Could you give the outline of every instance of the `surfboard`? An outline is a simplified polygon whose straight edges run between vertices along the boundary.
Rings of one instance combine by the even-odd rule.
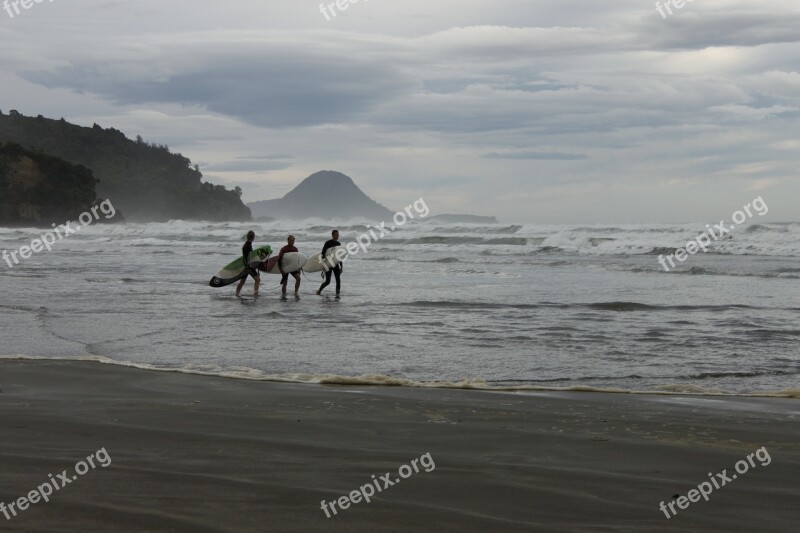
[[[341,249],[346,253],[346,248],[343,246],[336,246],[338,247],[329,248],[326,252],[326,257],[323,264],[321,252],[313,255],[310,257],[303,268],[304,272],[310,273],[319,272],[327,269],[329,270],[342,262],[338,258],[336,255],[337,251]],[[346,254],[343,258],[346,259]]]
[[[283,255],[283,272],[290,273],[298,271],[306,264],[308,258],[300,252],[290,252]],[[272,274],[281,274],[278,264],[278,255],[270,258],[259,266],[259,270]]]
[[[209,285],[217,288],[227,286],[240,280],[248,275],[244,267],[244,260],[241,255],[236,259],[224,267],[210,280]],[[250,257],[250,266],[257,267],[262,263],[268,259],[272,251],[271,247],[267,245],[254,249]]]

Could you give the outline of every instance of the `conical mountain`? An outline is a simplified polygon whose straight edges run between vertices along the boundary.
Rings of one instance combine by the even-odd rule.
[[[390,210],[370,198],[347,175],[334,171],[321,171],[311,175],[281,199],[265,200],[248,204],[254,217],[270,217],[283,220],[300,220],[313,217],[325,220],[346,220],[358,218],[377,221],[388,220],[394,215]]]

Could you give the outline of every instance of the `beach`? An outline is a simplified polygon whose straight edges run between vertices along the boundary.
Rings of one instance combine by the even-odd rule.
[[[793,531],[797,524],[800,464],[800,406],[795,399],[705,396],[550,392],[509,393],[400,387],[332,386],[264,382],[138,369],[92,362],[5,360],[0,361],[0,416],[2,420],[0,501],[8,505],[101,448],[108,454],[109,466],[97,466],[9,520],[0,514],[1,529],[12,531],[491,531]],[[769,463],[751,462],[750,470],[668,519],[659,506],[709,480],[709,473],[735,472],[734,465],[762,447],[769,451]],[[320,503],[337,500],[387,474],[392,482],[370,498],[326,514]],[[401,469],[427,453],[433,469]]]

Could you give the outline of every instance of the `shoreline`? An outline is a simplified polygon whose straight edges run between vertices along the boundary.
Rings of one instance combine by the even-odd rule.
[[[466,390],[472,391],[517,394],[547,392],[560,393],[598,393],[643,396],[682,396],[728,398],[771,398],[794,399],[800,398],[800,388],[796,388],[765,392],[739,393],[711,389],[703,390],[638,390],[613,387],[599,387],[578,385],[563,387],[550,387],[531,385],[493,386],[480,379],[465,379],[459,382],[437,381],[418,381],[406,378],[397,378],[385,375],[351,376],[328,374],[293,374],[307,376],[312,379],[295,378],[291,375],[267,375],[256,369],[248,368],[251,372],[246,373],[222,370],[214,371],[195,369],[184,367],[163,367],[151,364],[117,360],[103,356],[57,357],[17,355],[0,355],[0,364],[4,361],[51,361],[101,364],[152,372],[161,372],[222,378],[234,380],[269,383],[287,383],[303,385],[397,387],[415,389]],[[688,389],[701,389],[693,384],[669,384],[662,387],[684,387]]]
[[[4,478],[0,488],[0,502],[10,503],[98,449],[106,449],[112,464],[90,472],[52,496],[50,502],[33,505],[9,522],[0,514],[0,522],[7,530],[108,531],[253,531],[364,530],[393,531],[417,528],[457,531],[558,531],[562,530],[669,531],[677,527],[701,531],[790,531],[796,525],[797,475],[800,471],[800,410],[795,400],[776,398],[718,398],[545,391],[511,394],[451,389],[335,385],[316,387],[293,383],[261,382],[167,372],[149,372],[123,366],[71,361],[5,359],[0,361],[0,415],[4,423],[0,460]],[[706,480],[706,473],[728,468],[763,446],[769,450],[771,461],[667,520],[658,505]],[[429,452],[436,469],[421,472],[329,518],[319,504],[335,500]]]

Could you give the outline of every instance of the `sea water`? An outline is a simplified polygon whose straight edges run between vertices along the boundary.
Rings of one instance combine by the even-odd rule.
[[[0,356],[90,359],[154,368],[227,375],[241,378],[336,383],[364,383],[516,389],[539,388],[593,388],[630,391],[798,394],[800,369],[800,223],[753,224],[712,245],[708,253],[697,253],[668,273],[657,260],[704,231],[704,224],[599,226],[485,225],[447,225],[429,221],[410,222],[346,261],[341,299],[335,299],[333,283],[320,298],[314,294],[321,280],[318,274],[303,277],[300,300],[280,301],[279,276],[264,274],[260,298],[252,299],[252,281],[236,299],[233,286],[217,289],[207,286],[210,277],[239,254],[247,230],[257,232],[256,245],[268,244],[278,251],[290,232],[297,237],[296,247],[308,256],[319,251],[333,227],[319,222],[219,223],[173,221],[161,224],[98,225],[87,227],[13,267],[0,262]],[[32,228],[0,228],[0,249],[17,250],[43,232]],[[365,223],[340,225],[343,245],[367,231]]]

